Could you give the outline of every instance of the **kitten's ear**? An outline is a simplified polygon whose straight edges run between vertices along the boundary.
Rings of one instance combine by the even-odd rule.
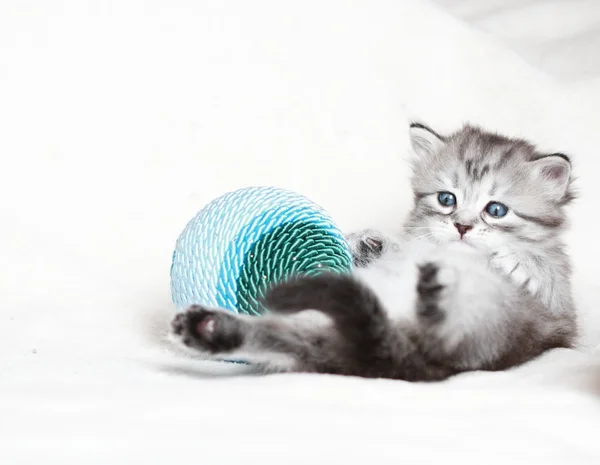
[[[546,155],[532,162],[533,166],[532,173],[536,180],[544,185],[547,192],[557,199],[563,199],[567,194],[569,189],[571,178],[571,164],[569,159],[566,155],[559,153]]]
[[[446,139],[430,128],[420,123],[414,122],[410,126],[410,136],[412,148],[419,157],[426,157],[436,153],[446,144]]]

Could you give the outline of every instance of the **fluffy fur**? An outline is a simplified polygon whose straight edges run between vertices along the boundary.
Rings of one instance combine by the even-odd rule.
[[[501,370],[521,364],[554,347],[571,347],[575,336],[575,316],[570,287],[570,265],[560,236],[566,226],[565,207],[573,198],[570,160],[563,154],[541,154],[525,140],[506,138],[468,125],[450,136],[442,136],[421,124],[411,124],[411,138],[415,154],[412,181],[415,204],[402,233],[393,238],[371,230],[348,235],[357,268],[352,276],[326,275],[293,279],[270,290],[264,302],[273,312],[261,317],[244,317],[221,310],[193,306],[173,319],[172,337],[186,347],[209,358],[243,359],[263,367],[267,371],[302,371],[422,381],[440,380],[467,370]],[[488,207],[497,201],[507,213],[500,217]],[[443,204],[439,193],[450,193],[453,203]]]

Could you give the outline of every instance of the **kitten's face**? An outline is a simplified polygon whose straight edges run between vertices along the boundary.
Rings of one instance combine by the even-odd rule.
[[[449,137],[442,137],[417,124],[411,128],[411,138],[417,156],[413,164],[414,172],[412,181],[416,204],[407,226],[408,232],[415,237],[429,237],[440,243],[459,241],[490,252],[531,246],[558,233],[565,222],[563,208],[572,198],[570,191],[570,162],[562,155],[544,155],[536,152],[534,147],[525,141],[505,138],[467,126]]]

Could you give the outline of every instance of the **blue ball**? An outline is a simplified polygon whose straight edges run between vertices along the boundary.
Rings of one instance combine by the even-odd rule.
[[[173,301],[178,309],[183,309],[193,304],[224,308],[238,313],[259,315],[266,311],[261,304],[261,298],[270,286],[294,276],[319,274],[325,272],[346,273],[352,270],[352,256],[343,235],[326,211],[302,195],[283,189],[272,187],[251,187],[228,193],[212,201],[189,222],[177,240],[171,268],[171,289]]]

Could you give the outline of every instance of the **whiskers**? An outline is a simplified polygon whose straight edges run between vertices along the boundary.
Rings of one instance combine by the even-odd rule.
[[[440,243],[443,236],[448,234],[448,229],[440,226],[426,226],[428,227],[420,226],[406,226],[405,229],[408,235],[409,242],[413,241],[422,240],[432,240],[437,243]]]

